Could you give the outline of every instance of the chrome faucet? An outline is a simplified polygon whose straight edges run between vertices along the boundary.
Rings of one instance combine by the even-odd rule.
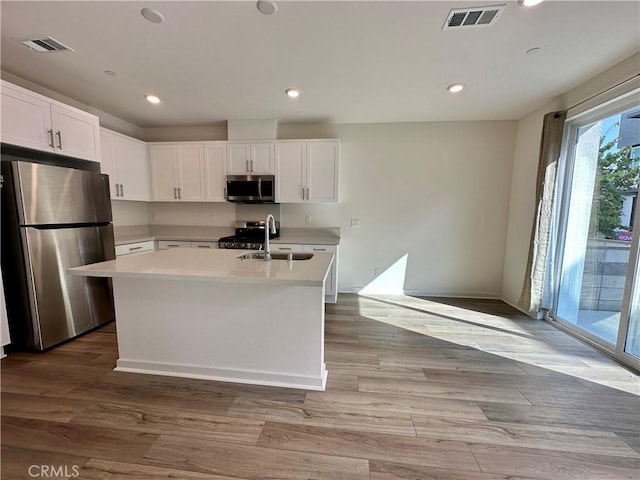
[[[272,214],[269,214],[265,221],[265,239],[264,246],[265,250],[264,257],[265,261],[269,261],[272,260],[270,249],[270,233],[276,235],[276,226],[275,219]],[[269,227],[271,219],[271,230]]]

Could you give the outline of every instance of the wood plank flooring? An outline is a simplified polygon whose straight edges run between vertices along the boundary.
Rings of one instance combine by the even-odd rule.
[[[318,392],[113,372],[118,350],[114,323],[42,354],[13,352],[0,363],[2,480],[39,478],[78,478],[90,480],[241,479],[413,480],[640,479],[640,380],[637,375],[544,322],[531,320],[500,301],[401,297],[364,297],[342,294],[337,304],[327,306],[325,355],[329,373],[327,391]]]

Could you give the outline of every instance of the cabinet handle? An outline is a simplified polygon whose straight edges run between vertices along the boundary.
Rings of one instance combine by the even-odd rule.
[[[59,129],[56,133],[56,135],[58,139],[58,148],[60,149],[64,148],[62,146],[61,136],[61,132]]]
[[[278,247],[278,250],[281,251],[289,251],[293,249],[290,247]]]
[[[166,246],[169,248],[176,248],[180,246],[176,244],[175,244],[167,244]]]
[[[139,250],[143,248],[142,246],[138,246],[136,247],[131,247],[130,246],[129,251]]]
[[[314,251],[325,252],[328,250],[325,248],[313,248],[312,250]]]
[[[177,196],[177,189],[178,188],[174,187],[174,199],[175,199],[179,198]]]
[[[178,187],[178,199],[181,199],[182,198],[181,191],[181,187]]]
[[[310,188],[308,187],[306,188],[307,192],[306,199],[309,200],[310,200]]]
[[[248,172],[252,171],[250,169],[250,162],[248,159],[246,162],[246,171]]]
[[[118,197],[119,195],[119,193],[118,184],[115,184],[115,196]]]
[[[124,197],[124,193],[123,184],[120,184],[120,196],[123,197]]]
[[[204,248],[208,249],[212,247],[205,245],[198,245],[198,248]]]
[[[53,148],[54,148],[54,136],[53,129],[50,129],[46,131],[48,133],[50,137],[50,141],[49,146]]]
[[[250,162],[251,168],[251,172],[254,172],[254,160],[251,160]]]

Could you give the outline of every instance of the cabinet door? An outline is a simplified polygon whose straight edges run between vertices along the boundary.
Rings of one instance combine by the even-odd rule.
[[[54,133],[54,141],[56,153],[94,161],[99,161],[99,121],[97,116],[82,111],[77,109],[60,104],[51,104],[51,116]]]
[[[119,192],[117,175],[115,163],[115,136],[110,133],[102,131],[100,137],[100,146],[101,150],[100,161],[100,172],[109,176],[110,193],[111,198],[115,199],[119,198]]]
[[[149,148],[150,157],[151,179],[152,199],[155,201],[177,201],[177,186],[174,177],[174,162],[175,150],[173,145],[151,145]]]
[[[205,180],[204,151],[202,143],[197,145],[188,145],[176,146],[177,152],[174,176],[178,189],[178,199],[184,201],[205,201]]]
[[[307,171],[308,201],[312,203],[338,203],[339,184],[338,180],[339,166],[339,142],[335,141],[313,141],[307,143]]]
[[[251,156],[250,169],[251,173],[262,174],[275,174],[275,160],[274,162],[275,154],[274,143],[251,143]]]
[[[307,146],[305,142],[276,143],[276,170],[277,174],[276,185],[276,202],[281,203],[302,203],[305,201],[306,171],[305,167]]]
[[[218,143],[207,143],[204,148],[205,160],[205,195],[207,201],[221,202],[225,201],[225,195],[227,168],[227,145],[225,141]]]
[[[250,144],[228,144],[228,174],[245,174],[250,172],[251,148]]]
[[[123,136],[115,135],[115,158],[117,177],[120,186],[121,199],[128,200],[149,201],[149,180],[146,143]]]
[[[3,143],[22,146],[35,149],[49,151],[53,150],[53,144],[50,107],[50,103],[39,96],[32,96],[22,89],[16,88],[2,81],[1,110],[1,123],[0,138]]]

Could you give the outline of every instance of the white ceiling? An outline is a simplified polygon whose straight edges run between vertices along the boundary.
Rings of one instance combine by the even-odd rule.
[[[213,124],[229,119],[277,118],[282,122],[322,121],[340,123],[516,119],[640,50],[640,1],[549,1],[528,9],[512,1],[471,1],[280,1],[277,15],[260,15],[253,1],[165,1],[145,2],[125,1],[27,2],[1,1],[1,65],[4,70],[143,127]],[[441,29],[451,8],[508,3],[493,27],[446,30]],[[21,40],[48,35],[73,48],[74,52],[36,53],[21,44]],[[164,24],[152,24],[138,13],[144,7],[156,8],[165,16]],[[458,96],[448,93],[444,87],[455,82],[466,82],[468,88]],[[294,101],[283,93],[288,87],[300,87],[303,96]],[[159,106],[149,105],[142,96],[152,91],[163,100]],[[538,55],[525,55],[532,46],[542,48]],[[117,77],[105,75],[105,70],[116,71]]]

